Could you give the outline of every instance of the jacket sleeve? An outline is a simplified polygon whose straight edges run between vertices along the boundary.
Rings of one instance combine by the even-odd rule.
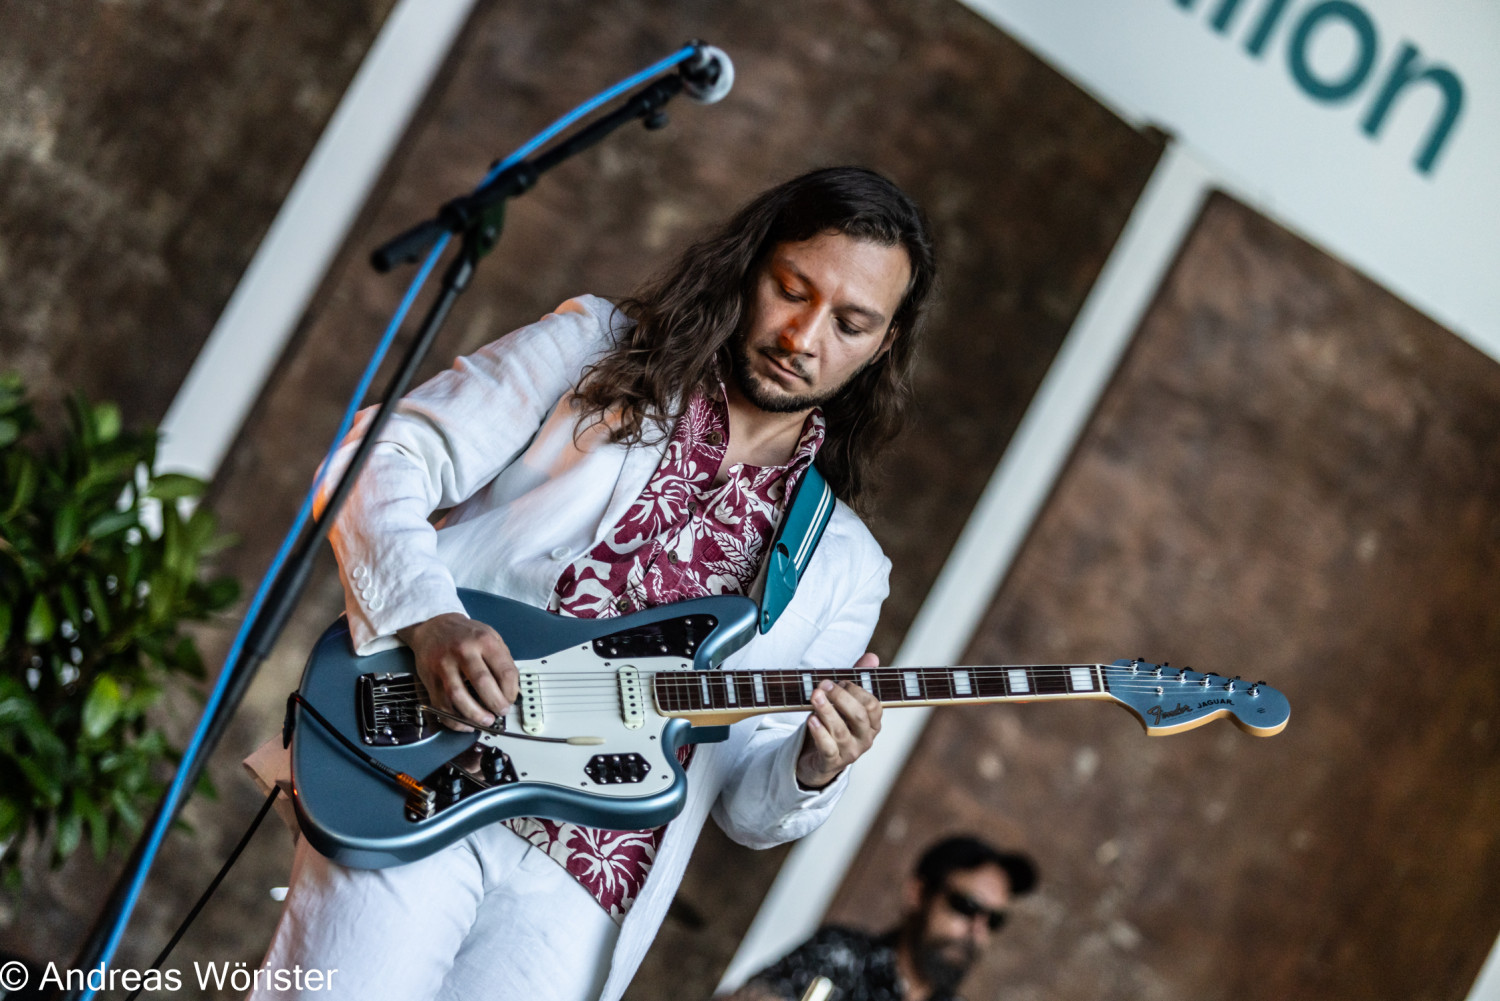
[[[399,401],[330,534],[346,595],[346,606],[356,653],[367,654],[393,645],[396,631],[445,612],[463,612],[452,575],[436,556],[436,531],[428,519],[434,511],[456,505],[477,492],[520,454],[587,364],[609,346],[609,303],[588,298],[570,300],[536,323],[523,327],[464,358]],[[349,435],[331,459],[319,496],[320,509],[374,417],[374,407],[361,412]]]
[[[731,765],[712,814],[719,826],[736,842],[752,848],[766,848],[805,836],[825,821],[847,785],[851,768],[846,768],[828,787],[813,791],[801,789],[794,773],[804,738],[807,713],[785,713],[757,717],[734,725],[753,728],[740,754]],[[879,559],[826,625],[822,626],[799,663],[802,670],[847,670],[865,651],[888,590],[889,562],[866,536]]]

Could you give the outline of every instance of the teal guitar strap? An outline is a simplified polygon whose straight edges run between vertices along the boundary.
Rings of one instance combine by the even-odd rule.
[[[773,543],[761,603],[759,632],[768,632],[788,605],[835,508],[835,495],[815,465],[810,465],[802,477]]]

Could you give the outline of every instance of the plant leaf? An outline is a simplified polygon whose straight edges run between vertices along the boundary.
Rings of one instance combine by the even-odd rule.
[[[91,686],[83,708],[83,725],[85,734],[90,737],[96,739],[102,736],[113,726],[120,715],[123,702],[120,689],[116,681],[110,675],[100,675]]]
[[[206,482],[198,478],[178,473],[163,473],[153,478],[145,495],[167,501],[200,496],[207,487]]]
[[[62,817],[58,825],[56,839],[54,843],[54,858],[58,860],[64,859],[71,855],[81,841],[83,830],[83,819],[78,813],[70,811]]]
[[[55,552],[59,556],[63,556],[70,552],[78,539],[81,514],[76,502],[65,503],[58,511],[54,523]]]
[[[99,539],[134,526],[138,523],[138,513],[132,509],[118,511],[113,511],[100,516],[93,520],[86,529],[86,535],[92,539]]]
[[[44,595],[38,594],[29,614],[26,629],[26,641],[32,645],[39,645],[50,640],[56,630],[56,621],[51,608]]]
[[[119,409],[114,403],[105,401],[94,405],[92,412],[92,422],[96,439],[99,443],[106,443],[112,441],[119,435],[121,428],[121,417]]]

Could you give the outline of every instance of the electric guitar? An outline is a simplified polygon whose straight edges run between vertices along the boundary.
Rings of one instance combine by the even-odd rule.
[[[685,803],[686,777],[675,753],[684,744],[727,739],[728,724],[758,714],[809,709],[812,690],[822,678],[854,681],[891,707],[1085,699],[1111,700],[1132,710],[1152,736],[1181,732],[1225,715],[1250,734],[1269,737],[1285,727],[1290,713],[1287,698],[1265,685],[1131,660],[1102,664],[847,669],[833,672],[713,670],[755,634],[758,607],[744,596],[710,596],[607,619],[570,619],[491,594],[460,590],[467,613],[495,628],[504,637],[520,671],[520,696],[509,712],[486,731],[459,732],[443,727],[443,714],[429,705],[406,648],[356,658],[343,620],[328,629],[315,646],[290,710],[294,803],[304,834],[318,851],[348,866],[377,868],[425,857],[484,824],[517,816],[539,816],[611,829],[641,829],[663,824],[678,814]]]

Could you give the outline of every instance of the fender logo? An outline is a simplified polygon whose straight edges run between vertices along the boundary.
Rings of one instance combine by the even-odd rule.
[[[1153,725],[1160,725],[1163,720],[1175,717],[1191,711],[1190,707],[1179,702],[1174,709],[1167,711],[1158,706],[1149,708],[1146,713],[1152,718]]]
[[[1222,704],[1227,705],[1232,704],[1232,700],[1228,698],[1221,698],[1215,699],[1206,700],[1198,704],[1197,708],[1201,709],[1208,706]]]

